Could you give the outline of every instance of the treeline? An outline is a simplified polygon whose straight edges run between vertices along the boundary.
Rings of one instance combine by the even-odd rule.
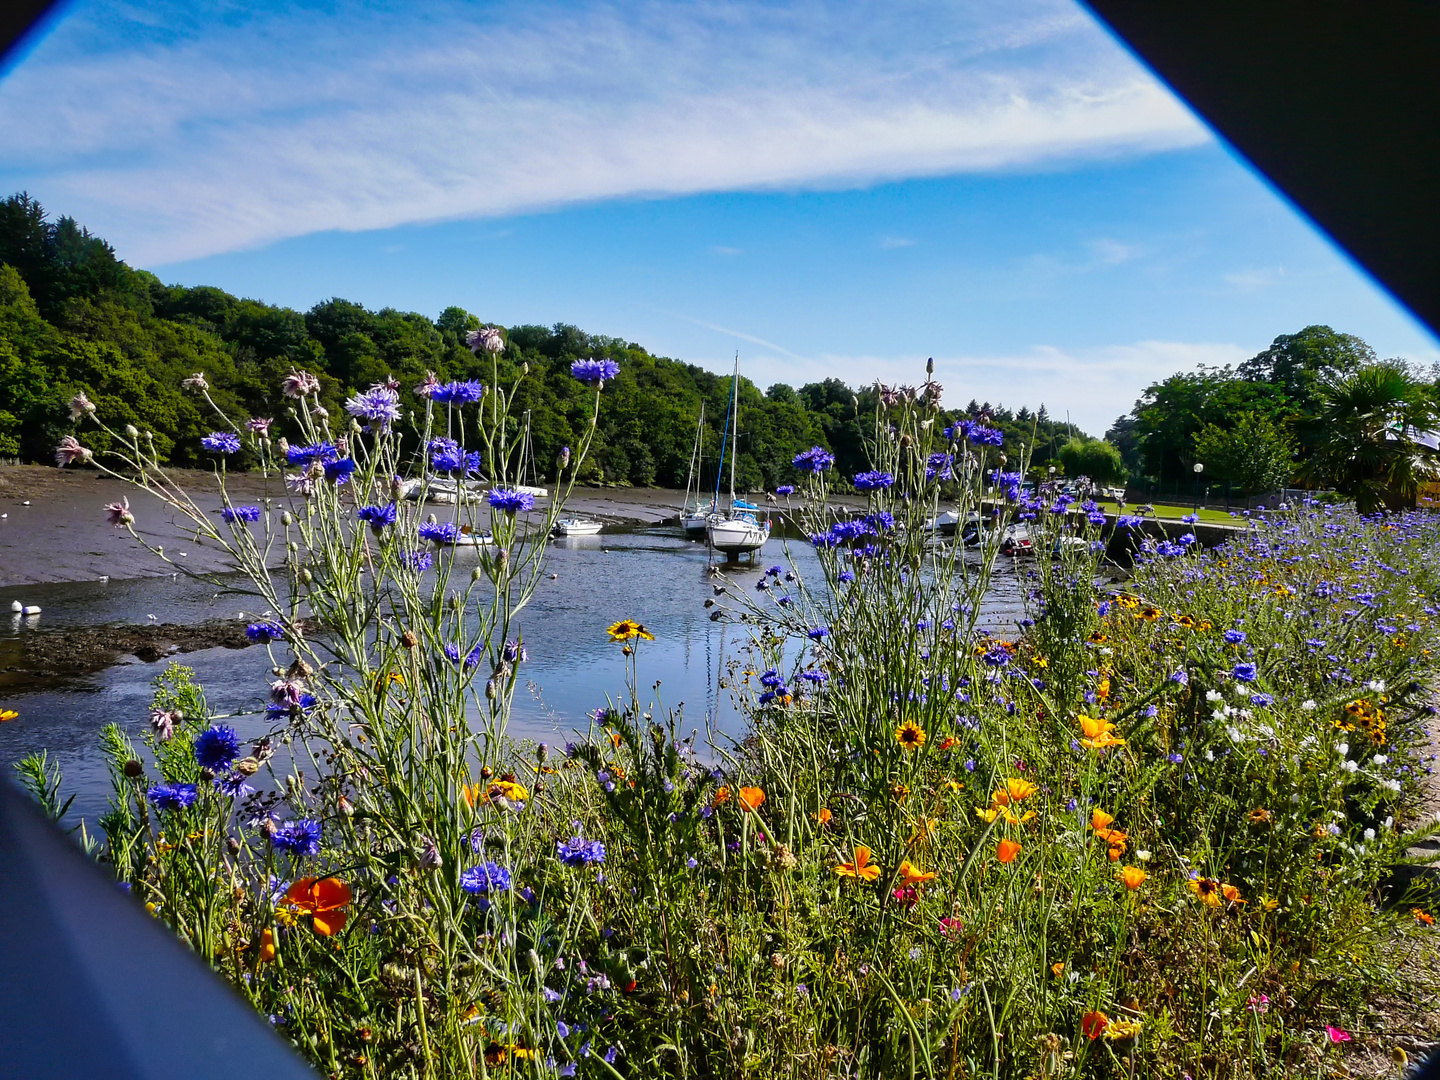
[[[1204,478],[1231,483],[1236,492],[1263,492],[1293,483],[1338,487],[1351,495],[1358,471],[1401,470],[1398,487],[1408,490],[1429,478],[1433,461],[1424,447],[1405,436],[1433,424],[1440,401],[1440,369],[1421,370],[1402,360],[1381,360],[1364,340],[1321,324],[1275,338],[1270,347],[1238,365],[1202,366],[1148,386],[1129,414],[1118,418],[1105,436],[1118,450],[1131,481],[1189,491],[1196,462],[1204,466]]]
[[[48,462],[60,437],[73,431],[66,402],[82,389],[115,427],[128,423],[152,432],[163,455],[178,466],[202,464],[199,439],[215,426],[202,401],[180,389],[181,379],[203,371],[217,404],[236,417],[272,416],[281,434],[292,434],[278,382],[293,368],[318,375],[326,408],[338,416],[347,395],[393,376],[407,389],[433,370],[442,379],[491,379],[490,360],[474,357],[463,341],[483,321],[460,307],[448,307],[435,318],[389,308],[374,310],[336,297],[303,312],[236,297],[216,288],[167,285],[152,273],[128,267],[109,245],[66,216],[52,222],[39,202],[21,193],[0,203],[0,456]],[[561,446],[578,443],[588,394],[568,373],[574,359],[605,356],[620,362],[620,376],[606,387],[588,481],[684,486],[701,406],[705,404],[704,482],[713,486],[731,379],[679,361],[652,355],[639,344],[559,325],[510,327],[498,375],[507,387],[527,364],[513,413],[519,426],[527,416],[541,478],[550,474]],[[739,396],[737,486],[747,491],[793,481],[792,457],[814,444],[830,449],[846,476],[868,467],[864,442],[875,403],[874,387],[854,390],[836,378],[796,387],[778,383],[763,391],[742,375]],[[1060,447],[1079,430],[1039,414],[972,401],[942,418],[987,414],[1012,445],[1033,440],[1037,463],[1058,462]]]

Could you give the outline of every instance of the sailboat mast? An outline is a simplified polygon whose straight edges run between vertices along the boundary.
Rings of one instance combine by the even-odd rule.
[[[736,449],[731,452],[730,504],[732,515],[734,510],[735,498],[735,482],[736,460],[738,453],[738,354],[737,352],[732,383],[732,437],[737,444]]]
[[[722,445],[720,458],[718,463],[713,507],[718,512],[720,490],[722,479],[725,455],[730,432],[731,414],[733,410],[732,402],[727,402],[727,414],[725,426],[722,430]],[[736,378],[738,378],[738,355],[737,353],[736,370]]]

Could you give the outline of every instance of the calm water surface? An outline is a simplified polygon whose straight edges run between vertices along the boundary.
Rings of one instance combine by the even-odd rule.
[[[744,627],[710,621],[702,603],[712,595],[706,548],[668,529],[653,528],[552,541],[548,572],[519,621],[529,653],[515,695],[511,734],[552,741],[588,724],[584,714],[623,690],[624,666],[619,647],[607,642],[605,627],[622,618],[636,618],[654,632],[657,641],[642,643],[640,673],[642,688],[660,679],[659,697],[665,706],[684,705],[685,730],[712,726],[733,736],[743,725],[728,692],[719,686],[725,663],[737,657],[749,637]],[[67,792],[78,792],[74,809],[92,820],[108,798],[109,782],[96,736],[102,725],[113,721],[137,733],[144,724],[153,680],[168,662],[146,663],[131,657],[88,677],[37,687],[14,686],[0,692],[0,706],[19,711],[20,718],[0,727],[0,769],[33,751],[46,749],[64,770]],[[189,623],[236,616],[248,599],[197,582],[169,577],[0,589],[0,638],[67,627],[159,622]],[[176,655],[175,660],[194,669],[214,712],[241,712],[262,707],[270,676],[264,650],[219,648]],[[1001,630],[1020,618],[1019,581],[1005,559],[999,561],[981,624]],[[755,565],[728,570],[740,584],[753,583],[766,565],[784,564],[784,544],[773,539]],[[269,726],[261,717],[248,715],[230,721],[245,739],[257,737]],[[808,577],[819,568],[808,544],[790,545],[797,567]],[[43,613],[31,621],[8,615],[11,599],[42,606]]]

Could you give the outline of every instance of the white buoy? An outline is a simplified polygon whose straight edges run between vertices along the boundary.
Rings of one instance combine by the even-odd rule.
[[[157,616],[153,614],[148,614],[147,618],[152,621],[157,621]]]
[[[23,611],[24,604],[17,600],[12,602],[11,607],[11,611],[15,613],[19,613]]]
[[[109,579],[109,575],[101,575],[98,580],[102,583],[108,583]]]
[[[26,616],[34,616],[41,613],[41,608],[36,605],[23,606],[22,614]]]
[[[30,500],[24,500],[22,503],[23,506],[27,506],[31,505]]]

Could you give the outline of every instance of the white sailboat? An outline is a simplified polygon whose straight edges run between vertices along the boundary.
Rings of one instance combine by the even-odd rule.
[[[716,508],[714,500],[702,501],[700,487],[700,473],[705,405],[702,401],[696,436],[689,468],[685,496],[680,515],[682,529],[688,537],[701,538],[705,536],[708,523]],[[695,494],[692,499],[692,481]]]
[[[707,541],[712,548],[732,558],[741,554],[752,554],[763,546],[770,534],[771,524],[764,511],[754,504],[735,499],[734,488],[736,449],[731,446],[730,499],[729,511],[722,515],[712,515],[706,526]],[[738,425],[738,354],[732,384],[732,396],[727,436],[730,442],[736,441]],[[719,477],[717,473],[716,504],[719,500]],[[724,444],[722,443],[721,466],[724,458]]]

